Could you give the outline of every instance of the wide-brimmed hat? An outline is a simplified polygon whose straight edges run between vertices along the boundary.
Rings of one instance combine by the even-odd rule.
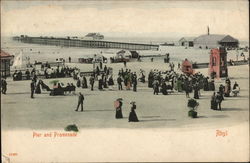
[[[136,102],[135,101],[131,101],[130,104],[135,104]]]
[[[117,101],[122,101],[123,99],[122,98],[118,98]]]

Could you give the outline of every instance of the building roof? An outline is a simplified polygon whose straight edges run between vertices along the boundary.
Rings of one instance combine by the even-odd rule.
[[[84,37],[91,37],[102,36],[104,36],[98,33],[89,33]]]
[[[194,41],[195,37],[183,37],[178,41]]]
[[[202,35],[194,39],[194,43],[207,44],[216,44],[220,42],[238,42],[238,40],[229,35],[223,35],[215,34],[212,34],[208,35]]]
[[[8,53],[2,50],[1,51],[0,55],[1,59],[10,59],[15,56],[11,55]]]

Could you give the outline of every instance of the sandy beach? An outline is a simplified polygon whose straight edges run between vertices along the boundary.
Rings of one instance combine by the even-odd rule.
[[[248,136],[249,126],[249,69],[248,65],[241,66],[229,67],[229,76],[232,82],[237,81],[241,87],[241,91],[239,97],[230,97],[225,99],[222,104],[222,111],[211,110],[210,105],[211,91],[201,91],[201,98],[197,101],[201,104],[198,108],[198,118],[194,119],[187,116],[187,100],[184,93],[175,93],[168,95],[153,95],[153,90],[147,87],[147,83],[138,85],[138,92],[124,90],[119,92],[115,86],[114,90],[99,91],[96,84],[94,90],[77,88],[76,92],[81,92],[85,95],[84,108],[84,112],[74,112],[77,104],[77,96],[72,95],[55,97],[49,96],[49,92],[43,92],[39,95],[35,94],[35,99],[30,99],[30,81],[13,81],[9,77],[7,94],[1,97],[3,139],[8,140],[7,142],[2,142],[5,146],[4,153],[8,154],[11,150],[19,154],[11,160],[25,162],[31,159],[35,162],[40,160],[61,161],[73,162],[78,160],[89,161],[137,161],[141,160],[154,161],[161,161],[165,160],[174,161],[201,161],[205,158],[208,161],[231,161],[240,160],[244,161],[248,160],[249,144]],[[64,129],[69,124],[76,124],[79,129],[77,136],[73,137],[48,138],[44,137],[33,137],[34,132],[43,134],[52,132],[65,132]],[[147,72],[151,69],[164,69],[169,67],[164,63],[144,62],[139,63],[135,62],[129,62],[126,67],[138,72],[141,68]],[[115,112],[113,104],[114,100],[119,97],[124,98],[124,103],[123,110],[124,118],[119,120],[115,119]],[[137,107],[136,111],[140,122],[136,123],[128,123],[128,116],[130,109],[129,101],[136,101]],[[119,69],[123,67],[122,63],[116,64],[107,64],[114,69],[114,78],[116,78]],[[75,64],[73,63],[69,66],[77,66],[82,70],[91,69],[92,64]],[[37,147],[42,148],[51,148],[48,152],[44,151],[42,156],[36,149]],[[63,83],[72,82],[76,82],[69,78],[58,79]],[[225,82],[224,80],[216,80],[216,90],[218,90],[218,85]],[[116,149],[122,149],[124,154],[118,157]],[[199,69],[200,72],[206,75],[208,69]],[[47,79],[43,81],[50,86],[49,82],[53,79]],[[226,135],[217,135],[219,132],[226,132]],[[193,157],[189,157],[199,151],[200,154]],[[208,156],[206,153],[207,149],[212,149]],[[137,153],[138,157],[133,157],[131,153]],[[79,151],[84,151],[84,155],[79,154]],[[181,150],[182,158],[178,155]],[[56,151],[60,148],[60,154]],[[229,153],[226,157],[220,157]],[[71,157],[67,157],[70,153]]]

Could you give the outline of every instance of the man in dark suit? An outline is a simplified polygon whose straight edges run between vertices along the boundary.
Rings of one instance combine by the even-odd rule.
[[[6,94],[7,88],[7,83],[5,79],[2,79],[1,83],[2,91],[3,94]]]
[[[220,92],[217,92],[216,98],[216,102],[218,107],[217,107],[220,111],[221,109],[221,105],[223,98],[223,97]]]
[[[118,90],[123,90],[122,85],[122,79],[120,75],[117,79],[118,86]]]
[[[33,79],[30,85],[31,89],[31,98],[35,98],[34,97],[33,94],[34,96],[35,86],[35,81]]]
[[[77,109],[74,111],[78,111],[79,106],[81,105],[81,110],[83,113],[83,104],[84,98],[83,93],[82,95],[80,91],[79,93],[78,102]]]

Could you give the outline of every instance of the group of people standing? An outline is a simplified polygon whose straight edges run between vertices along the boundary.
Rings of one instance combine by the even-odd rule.
[[[110,74],[109,69],[108,69],[105,64],[103,72],[100,71],[98,67],[96,71],[92,74],[91,75],[89,79],[89,83],[92,91],[94,90],[94,85],[96,80],[98,83],[98,89],[100,90],[104,90],[104,88],[109,88],[109,90],[113,90],[114,80],[113,81],[113,76],[114,75]],[[84,88],[88,88],[88,81],[85,75],[81,75],[80,71],[79,73],[78,71],[75,75],[74,79],[78,80],[77,81],[76,85],[79,89],[81,86],[84,90]]]
[[[233,86],[233,91],[231,88],[231,82],[229,78],[228,77],[225,81],[225,87],[222,83],[219,87],[219,91],[218,92],[214,92],[211,98],[211,109],[216,110],[221,110],[221,104],[224,99],[226,99],[223,97],[230,97],[230,93],[233,92],[235,97],[235,93],[239,93],[240,88],[238,83],[236,81],[235,84]]]
[[[187,99],[188,97],[189,99],[189,93],[193,92],[194,90],[194,97],[195,99],[199,99],[200,93],[200,89],[204,89],[204,91],[214,90],[215,89],[214,82],[213,80],[209,81],[209,78],[204,76],[200,73],[197,73],[193,75],[189,75],[175,72],[176,71],[171,70],[165,71],[163,72],[156,69],[150,71],[148,77],[148,86],[149,88],[153,88],[153,94],[159,95],[157,94],[161,92],[163,95],[167,95],[169,92],[173,92],[173,90],[176,90],[177,92],[181,92],[185,91]]]
[[[132,87],[133,87],[133,91],[136,92],[137,90],[137,84],[138,84],[137,80],[137,76],[136,72],[131,72],[131,69],[126,69],[124,72],[123,68],[119,70],[118,75],[117,82],[118,86],[118,90],[123,90],[122,86],[124,83],[124,85],[126,89],[126,90],[130,90],[131,88]]]
[[[63,67],[58,66],[54,68],[51,68],[49,64],[46,68],[45,66],[44,72],[45,78],[57,78],[68,77],[72,77],[76,69],[77,70],[79,70],[75,67],[73,68],[66,66],[61,66]]]

